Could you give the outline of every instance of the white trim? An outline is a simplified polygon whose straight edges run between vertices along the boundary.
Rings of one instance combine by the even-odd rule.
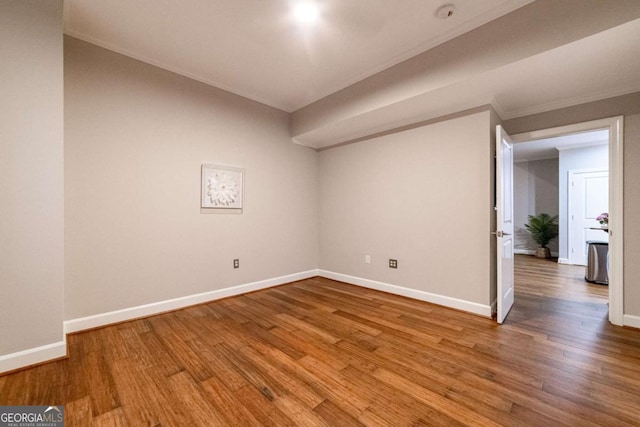
[[[600,173],[604,172],[608,173],[609,171],[608,169],[598,168],[588,168],[584,169],[571,169],[567,172],[571,175],[577,174],[592,173]]]
[[[514,254],[533,255],[535,255],[536,250],[520,249],[514,248]]]
[[[623,317],[624,321],[624,325],[640,329],[640,316],[637,316],[625,314]]]
[[[424,41],[418,45],[398,53],[382,63],[377,63],[373,66],[347,79],[328,86],[313,96],[307,96],[303,99],[297,101],[268,99],[243,90],[239,90],[237,85],[224,84],[217,80],[189,72],[184,69],[133,51],[95,37],[83,33],[71,27],[71,1],[64,1],[64,34],[121,54],[209,85],[273,107],[290,113],[329,95],[352,85],[402,62],[416,56],[472,30],[480,27],[534,1],[535,0],[512,0],[508,2],[502,2],[497,6],[485,12],[470,19],[462,21],[458,26],[449,26],[450,30]]]
[[[515,0],[515,4],[510,2],[504,3],[497,7],[479,15],[444,33],[427,40],[415,47],[406,51],[401,52],[394,57],[367,70],[343,82],[333,85],[327,90],[320,93],[315,96],[299,102],[300,106],[293,109],[295,110],[300,109],[329,95],[337,92],[400,63],[423,53],[431,49],[490,22],[495,20],[524,6],[536,0]]]
[[[519,134],[512,137],[515,142],[529,141],[576,133],[581,133],[592,130],[609,129],[609,212],[610,224],[609,233],[610,237],[609,246],[610,261],[609,280],[609,321],[614,325],[623,325],[624,307],[624,277],[623,273],[624,259],[623,206],[623,134],[624,120],[623,116],[616,116],[597,120]]]
[[[128,49],[120,47],[112,43],[103,41],[94,37],[83,34],[71,28],[65,28],[64,33],[66,35],[133,59],[153,66],[188,78],[215,88],[223,90],[285,112],[290,113],[296,110],[296,106],[279,100],[270,100],[222,83],[185,70],[180,67],[170,65],[166,63],[141,54],[135,53]],[[65,1],[64,4],[71,3],[70,1]]]
[[[490,103],[489,105],[493,108],[496,113],[501,120],[506,120],[502,118],[506,117],[506,115],[505,111],[501,104],[494,98],[493,98]]]
[[[560,136],[564,136],[583,133],[591,131],[609,129],[616,124],[617,120],[622,120],[623,116],[615,116],[617,117],[612,117],[574,124],[520,133],[512,136],[511,136],[513,143],[527,142],[542,139],[546,139]]]
[[[468,301],[441,295],[385,283],[372,280],[329,271],[323,270],[318,270],[318,275],[327,278],[363,287],[403,296],[471,313],[490,318],[492,313],[491,306]]]
[[[621,96],[640,91],[640,81],[632,81],[617,87],[604,89],[600,91],[574,97],[564,98],[554,101],[520,109],[506,111],[500,116],[504,121],[508,120],[569,107],[610,98]]]
[[[558,154],[553,154],[555,155],[541,155],[539,156],[522,158],[521,160],[515,160],[514,158],[514,164],[515,164],[530,162],[540,161],[544,160],[559,159]]]
[[[608,145],[608,140],[603,140],[605,141],[595,141],[579,143],[568,145],[561,146],[557,146],[554,148],[558,151],[568,151],[578,149],[587,148],[605,145]]]
[[[7,372],[59,358],[66,357],[67,353],[66,338],[61,341],[4,355],[0,356],[0,373]]]
[[[610,320],[613,324],[622,325],[624,312],[624,234],[623,205],[624,195],[623,191],[624,181],[624,166],[623,147],[624,121],[623,116],[618,116],[609,127],[609,205],[609,249],[610,259],[609,282],[609,294]],[[616,284],[612,288],[611,283]]]
[[[533,255],[535,255],[537,250],[521,249],[514,248],[514,254]],[[552,252],[550,253],[552,257],[558,257],[560,253],[556,252]]]
[[[570,265],[569,259],[565,258],[559,258],[558,261],[559,264],[565,264]]]
[[[226,288],[167,300],[84,317],[64,321],[65,334],[75,332],[153,315],[194,305],[268,288],[317,276],[318,270],[307,271]]]

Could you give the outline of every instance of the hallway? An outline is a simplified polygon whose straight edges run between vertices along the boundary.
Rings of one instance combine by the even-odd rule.
[[[543,259],[525,255],[515,255],[515,303],[505,323],[522,332],[531,334],[534,339],[554,343],[560,348],[565,345],[576,346],[583,350],[594,350],[599,353],[615,350],[621,344],[631,344],[634,348],[639,344],[636,335],[630,334],[630,329],[611,325],[608,320],[608,287],[589,283],[584,280],[585,267],[559,264],[555,260]],[[579,352],[571,356],[580,359]],[[570,355],[563,351],[565,358]]]
[[[585,267],[572,265],[560,264],[554,259],[542,259],[527,255],[515,255],[515,284],[516,300],[524,294],[542,296],[573,301],[606,304],[608,300],[608,287],[604,285],[593,284],[585,281]]]

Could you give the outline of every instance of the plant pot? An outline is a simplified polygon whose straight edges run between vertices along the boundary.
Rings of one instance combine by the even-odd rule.
[[[550,250],[549,248],[543,247],[545,248],[539,247],[541,248],[537,248],[535,255],[536,257],[545,259],[551,257]]]

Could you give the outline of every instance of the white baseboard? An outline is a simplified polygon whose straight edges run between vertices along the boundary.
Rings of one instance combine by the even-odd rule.
[[[535,255],[535,251],[534,250],[520,249],[515,249],[514,247],[514,254],[534,255]]]
[[[0,373],[7,372],[37,364],[66,356],[66,341],[64,338],[62,341],[4,355],[0,356]]]
[[[568,258],[559,258],[558,261],[559,264],[565,264],[569,265],[570,263]]]
[[[279,277],[197,294],[177,298],[128,308],[70,320],[64,321],[64,328],[65,334],[103,326],[111,324],[135,319],[212,301],[219,299],[238,295],[288,283],[317,276],[318,270],[307,271]]]
[[[492,314],[492,307],[488,305],[484,305],[468,301],[399,286],[334,272],[323,270],[318,270],[318,275],[327,278],[367,288],[416,299],[459,310],[468,312],[490,318]]]
[[[623,324],[624,326],[628,326],[640,329],[640,316],[628,315],[624,315],[623,318]]]
[[[514,254],[534,255],[535,255],[536,251],[535,250],[523,249],[514,249]],[[560,253],[556,252],[551,252],[551,256],[554,257],[558,257]]]
[[[0,373],[12,371],[66,356],[66,334],[156,314],[228,297],[263,289],[317,276],[318,270],[307,271],[208,292],[148,304],[70,320],[64,322],[64,330],[65,336],[62,341],[5,355],[0,355]]]

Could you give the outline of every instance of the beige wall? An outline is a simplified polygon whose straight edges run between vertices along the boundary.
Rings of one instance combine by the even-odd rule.
[[[514,164],[514,227],[515,243],[514,248],[534,252],[539,245],[534,241],[524,225],[528,223],[528,216],[543,213],[547,213],[553,216],[559,214],[559,163],[558,158],[519,162]],[[552,240],[548,246],[552,253],[558,253],[559,237]]]
[[[640,263],[636,260],[640,259],[640,125],[640,92],[628,95],[622,96],[510,120],[505,122],[505,127],[510,134],[514,134],[620,115],[624,115],[624,270],[624,314],[640,316]]]
[[[0,84],[3,90],[0,119],[1,268],[0,356],[62,340],[62,319],[72,319],[319,268],[485,305],[495,299],[495,241],[488,232],[495,229],[492,164],[497,116],[491,108],[431,122],[318,153],[290,142],[290,117],[294,134],[308,131],[410,95],[429,84],[447,84],[457,69],[474,74],[488,67],[485,56],[450,54],[438,49],[353,86],[292,115],[71,38],[64,40],[64,120],[63,115],[62,1],[0,1]],[[625,313],[640,316],[640,235],[640,112],[639,93],[507,121],[504,127],[512,134],[623,114],[625,118]],[[544,0],[521,10],[522,20],[541,3],[565,11],[553,20],[578,19],[582,24],[561,35],[540,29],[539,38],[504,39],[507,44],[523,42],[531,51],[578,38],[585,34],[632,18],[638,2],[624,0],[612,11],[599,1],[554,3]],[[241,215],[201,215],[199,208],[200,166],[204,161],[246,167],[245,212]],[[468,48],[489,42],[475,32],[450,42]],[[495,48],[490,59],[501,63],[518,58],[499,56],[514,50]],[[434,56],[440,59],[437,71],[423,68]],[[398,258],[399,270],[388,269],[388,258]],[[589,12],[580,16],[573,13],[576,4]],[[232,258],[240,258],[241,269],[232,269]],[[479,31],[493,34],[497,23]],[[372,255],[372,264],[364,264],[365,254]]]
[[[320,268],[326,270],[450,297],[488,306],[490,302],[491,272],[490,234],[491,226],[491,175],[490,110],[479,112],[319,152],[320,200]],[[388,258],[398,258],[399,268],[395,270],[388,267]],[[371,255],[371,264],[365,264],[364,255]]]
[[[2,96],[0,103],[0,343],[0,356],[62,341],[63,295],[63,88],[62,0],[0,1],[0,85]]]
[[[289,142],[288,114],[71,38],[65,38],[65,176],[66,320],[314,269],[317,265],[317,152]],[[210,162],[246,168],[245,209],[243,214],[200,214],[200,164]],[[240,258],[240,270],[232,269],[233,258]]]

